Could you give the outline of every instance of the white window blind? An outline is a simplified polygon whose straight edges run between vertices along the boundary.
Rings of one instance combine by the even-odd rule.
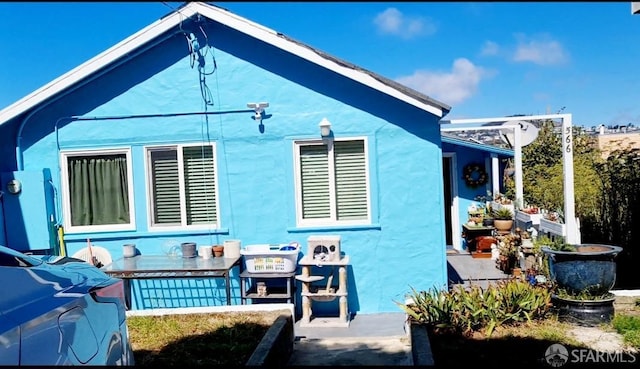
[[[302,196],[302,216],[305,219],[322,218],[328,218],[330,215],[330,197],[328,167],[328,150],[327,145],[311,145],[300,147],[300,161]]]
[[[151,197],[153,216],[153,225],[168,226],[217,225],[217,201],[215,159],[212,145],[204,146],[183,146],[155,148],[149,150],[149,157],[151,172]]]
[[[303,225],[342,224],[359,224],[369,220],[369,212],[367,166],[365,142],[362,138],[358,140],[337,140],[328,143],[322,142],[297,142],[298,168],[298,182],[299,220]]]
[[[152,151],[150,155],[151,161],[154,214],[154,223],[159,224],[172,224],[179,225],[181,222],[180,201],[179,178],[177,155],[177,150]]]
[[[336,188],[337,218],[339,220],[366,219],[368,214],[367,205],[367,193],[366,166],[364,148],[364,141],[338,141],[334,143],[335,176]]]
[[[187,225],[215,223],[217,219],[216,214],[215,168],[214,163],[213,150],[211,146],[204,146],[200,147],[185,147],[183,157],[186,201]]]

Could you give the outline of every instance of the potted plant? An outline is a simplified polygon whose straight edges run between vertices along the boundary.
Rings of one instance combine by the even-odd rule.
[[[486,227],[490,227],[495,225],[494,219],[492,213],[489,212],[485,214],[483,218],[482,225]]]
[[[547,261],[549,276],[556,289],[552,300],[558,311],[559,320],[568,321],[587,326],[593,326],[610,322],[613,317],[615,296],[610,291],[616,282],[616,267],[615,258],[623,249],[618,246],[599,244],[591,244],[569,245],[562,240],[553,242],[541,247]]]
[[[511,274],[514,268],[519,267],[518,258],[518,252],[519,242],[518,237],[514,234],[510,233],[502,236],[497,236],[498,241],[498,245],[499,257],[497,261],[498,265],[498,268],[507,274]]]
[[[505,207],[500,208],[493,211],[494,226],[498,232],[510,232],[513,226],[514,221],[513,218],[513,213],[510,209]]]

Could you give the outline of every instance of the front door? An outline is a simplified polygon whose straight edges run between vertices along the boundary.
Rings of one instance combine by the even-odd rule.
[[[462,245],[460,224],[458,210],[458,192],[455,172],[457,172],[456,159],[456,153],[443,153],[442,161],[443,175],[443,200],[445,223],[445,232],[446,244],[448,248],[452,248],[457,250],[461,250]]]
[[[453,244],[452,213],[453,198],[452,193],[451,166],[451,157],[443,157],[443,172],[444,206],[445,224],[446,246],[452,246]]]

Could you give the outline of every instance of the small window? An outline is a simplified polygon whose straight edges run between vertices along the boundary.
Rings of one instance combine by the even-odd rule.
[[[126,149],[121,150],[115,149],[111,150],[67,152],[62,152],[62,184],[64,196],[64,217],[66,231],[71,233],[80,232],[129,230],[134,228],[133,206],[130,151]]]
[[[300,226],[343,225],[370,224],[369,187],[366,148],[366,139],[345,139],[328,141],[301,141],[295,143],[297,221]]]
[[[147,148],[149,194],[149,199],[151,215],[151,227],[166,229],[170,227],[218,228],[217,178],[214,151],[214,145],[176,145],[170,146]]]

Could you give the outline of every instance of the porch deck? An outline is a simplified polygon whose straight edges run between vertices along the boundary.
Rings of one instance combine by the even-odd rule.
[[[458,284],[470,285],[473,284],[485,288],[489,285],[498,281],[508,279],[509,276],[497,268],[495,260],[488,258],[473,258],[469,252],[465,251],[458,251],[448,250],[447,255],[447,263],[449,287]]]

